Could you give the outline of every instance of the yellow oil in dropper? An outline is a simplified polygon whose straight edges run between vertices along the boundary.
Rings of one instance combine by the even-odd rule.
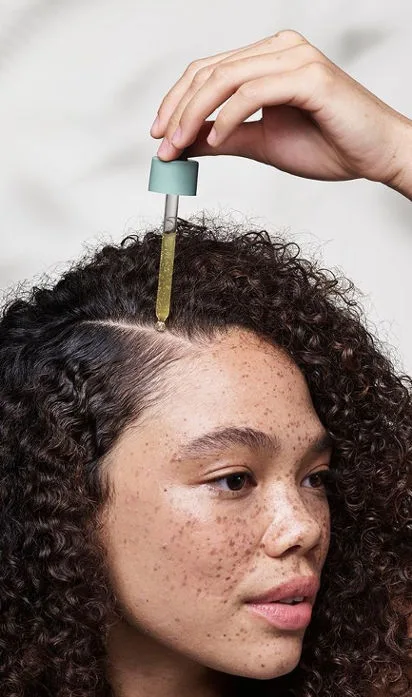
[[[166,194],[164,221],[158,279],[158,284],[156,304],[156,316],[158,321],[155,326],[158,331],[165,331],[166,327],[165,322],[169,315],[172,285],[175,250],[177,216],[179,196],[177,195]]]

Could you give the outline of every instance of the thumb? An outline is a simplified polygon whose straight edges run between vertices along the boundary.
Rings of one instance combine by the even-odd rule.
[[[213,121],[208,121],[202,124],[195,141],[181,153],[186,157],[225,155],[231,155],[238,156],[265,162],[261,155],[262,145],[262,121],[260,120],[240,124],[221,144],[216,147],[209,145],[206,140],[215,122]]]

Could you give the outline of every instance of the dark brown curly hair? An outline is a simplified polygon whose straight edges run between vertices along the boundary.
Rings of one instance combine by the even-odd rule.
[[[4,306],[0,326],[0,697],[108,697],[114,694],[106,672],[106,641],[111,621],[122,613],[108,578],[105,550],[98,537],[103,511],[112,493],[100,465],[126,426],[143,414],[161,381],[162,367],[178,359],[159,332],[139,331],[139,327],[153,327],[162,229],[156,228],[85,255],[53,284],[49,278],[25,292],[21,287]],[[412,409],[411,378],[398,374],[382,347],[366,328],[353,284],[301,257],[299,246],[263,232],[201,216],[178,221],[171,315],[167,322],[169,330],[192,340],[214,336],[232,326],[247,328],[287,351],[306,378],[318,416],[335,441],[331,467],[339,474],[331,500],[331,540],[312,620],[304,636],[301,660],[291,673],[267,682],[239,677],[239,694],[308,697],[370,697],[409,694],[412,640],[407,631],[412,602],[410,465],[412,457]]]

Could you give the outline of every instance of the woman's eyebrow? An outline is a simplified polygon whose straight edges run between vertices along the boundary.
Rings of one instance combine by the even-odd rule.
[[[174,454],[171,461],[205,458],[231,448],[242,446],[248,448],[256,453],[266,452],[273,456],[280,450],[280,442],[277,437],[260,430],[247,427],[225,427],[215,429],[187,442]],[[305,454],[321,454],[332,448],[333,442],[331,437],[327,431],[323,430],[309,443]]]

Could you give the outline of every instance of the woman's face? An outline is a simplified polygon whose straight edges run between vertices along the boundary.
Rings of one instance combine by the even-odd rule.
[[[281,352],[249,332],[234,329],[209,344],[208,348],[193,349],[193,357],[179,360],[167,375],[174,386],[173,397],[164,400],[137,428],[125,431],[112,453],[107,467],[117,495],[106,520],[105,532],[111,578],[125,617],[122,634],[125,650],[130,658],[150,655],[154,662],[166,656],[227,673],[266,680],[292,671],[299,661],[305,627],[293,630],[275,626],[265,618],[254,613],[245,601],[295,577],[320,576],[329,545],[329,507],[320,479],[313,474],[327,468],[331,454],[330,449],[312,447],[324,434],[324,429],[314,409],[305,380],[297,367]],[[211,438],[195,445],[193,441],[219,429],[230,429],[213,443]],[[252,442],[233,429],[251,429],[262,434]],[[277,447],[268,447],[271,438]]]

